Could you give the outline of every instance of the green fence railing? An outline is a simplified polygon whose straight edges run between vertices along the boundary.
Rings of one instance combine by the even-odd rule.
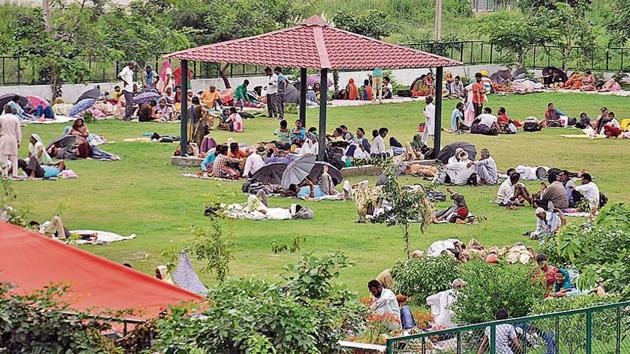
[[[412,353],[431,354],[468,354],[485,352],[493,354],[503,354],[507,353],[522,354],[614,354],[630,353],[630,302],[610,304],[575,310],[476,324],[406,336],[391,338],[386,342],[387,354],[408,354]]]

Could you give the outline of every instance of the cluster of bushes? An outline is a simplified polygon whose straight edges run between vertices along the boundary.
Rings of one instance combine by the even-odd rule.
[[[545,291],[544,279],[540,276],[535,265],[510,265],[502,263],[495,265],[476,260],[464,263],[460,263],[450,256],[444,255],[436,258],[428,257],[410,259],[405,262],[401,262],[392,268],[391,273],[395,283],[393,291],[411,297],[412,301],[420,306],[426,305],[426,297],[451,288],[452,281],[458,278],[462,279],[468,284],[464,288],[458,291],[458,300],[453,308],[458,323],[476,323],[494,320],[494,313],[499,309],[507,309],[512,316],[525,316],[530,312],[537,300],[543,298]]]
[[[331,353],[339,351],[338,341],[344,338],[353,330],[361,329],[365,324],[364,315],[365,307],[357,299],[357,295],[334,287],[330,281],[338,274],[338,269],[348,265],[347,257],[337,254],[332,254],[320,259],[312,256],[304,257],[296,267],[292,267],[294,275],[287,277],[285,282],[281,284],[255,279],[227,280],[209,291],[206,307],[196,311],[197,315],[191,316],[188,308],[175,309],[173,315],[158,321],[156,349],[165,350],[175,347],[187,353],[225,352],[246,353]]]

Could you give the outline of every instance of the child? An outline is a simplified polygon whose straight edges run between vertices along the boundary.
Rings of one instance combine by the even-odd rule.
[[[276,143],[276,147],[283,149],[287,149],[290,147],[291,139],[291,132],[287,127],[288,125],[286,120],[280,120],[280,127],[275,130],[274,134],[277,138]]]
[[[305,140],[306,136],[306,131],[301,120],[299,119],[295,121],[296,127],[292,130],[291,135],[291,143],[296,145],[301,146]]]
[[[236,107],[231,107],[230,109],[230,113],[231,113],[228,120],[229,120],[231,124],[230,128],[232,128],[230,130],[234,132],[242,132],[244,131],[243,120],[241,116],[237,111]]]

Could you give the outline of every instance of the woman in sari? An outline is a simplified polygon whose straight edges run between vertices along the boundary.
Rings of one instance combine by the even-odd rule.
[[[473,84],[472,83],[465,87],[466,98],[465,103],[464,120],[464,124],[469,127],[471,126],[476,117],[473,102],[473,95],[472,88]]]
[[[372,93],[372,88],[370,84],[370,81],[366,79],[365,81],[364,79],[364,84],[362,87],[362,100],[366,100],[371,101],[373,96]]]
[[[76,152],[76,156],[82,158],[86,158],[91,156],[91,149],[89,143],[88,144],[89,131],[87,127],[84,122],[83,118],[78,118],[74,121],[73,125],[68,134],[76,137],[76,141],[77,147]]]
[[[162,65],[162,70],[159,77],[160,80],[157,83],[157,88],[160,93],[165,93],[167,86],[172,88],[173,78],[173,73],[170,62],[167,60],[165,60]]]
[[[574,89],[576,90],[581,88],[582,86],[582,82],[583,78],[581,74],[577,71],[575,71],[564,84],[564,88],[570,89]]]
[[[354,82],[354,79],[350,78],[346,90],[348,97],[349,100],[357,100],[358,98],[358,90]]]
[[[590,70],[589,70],[585,72],[585,75],[582,80],[581,90],[584,91],[595,91],[596,89],[596,79],[595,77]]]

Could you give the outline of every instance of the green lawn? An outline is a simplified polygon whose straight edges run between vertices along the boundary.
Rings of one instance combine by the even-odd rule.
[[[141,271],[152,273],[155,266],[163,262],[161,252],[171,244],[185,248],[191,239],[190,226],[209,224],[203,213],[205,203],[209,198],[226,202],[246,202],[246,195],[240,192],[241,182],[224,182],[183,178],[181,174],[188,171],[168,164],[176,145],[143,143],[126,143],[121,140],[154,131],[164,134],[178,134],[179,126],[175,124],[131,123],[104,121],[90,125],[91,132],[103,135],[115,143],[102,147],[121,156],[122,160],[117,162],[73,161],[68,164],[80,177],[74,180],[14,182],[19,195],[16,205],[37,220],[47,220],[58,210],[70,228],[106,230],[126,235],[136,233],[137,239],[105,246],[85,246],[87,250],[119,262],[128,262]],[[399,228],[369,224],[355,224],[356,210],[353,202],[303,202],[315,211],[315,219],[307,221],[232,221],[236,247],[235,258],[231,264],[231,275],[276,278],[283,272],[283,264],[296,261],[298,254],[274,254],[271,249],[272,242],[290,243],[297,234],[307,237],[302,252],[322,253],[337,251],[345,252],[356,264],[341,273],[341,281],[352,289],[364,292],[366,282],[404,257]],[[464,139],[476,144],[478,149],[489,148],[502,171],[517,164],[542,165],[578,170],[585,169],[593,174],[602,191],[606,193],[611,201],[630,201],[628,184],[627,163],[630,159],[630,141],[610,140],[566,139],[558,135],[565,133],[580,133],[576,130],[552,129],[537,133],[520,133],[515,136],[456,136],[444,134],[445,143]],[[464,194],[472,211],[486,220],[476,225],[431,225],[423,236],[416,228],[413,235],[413,248],[422,249],[437,239],[456,237],[466,241],[474,237],[487,246],[512,244],[518,241],[530,242],[521,233],[533,229],[535,222],[532,208],[508,211],[492,204],[498,187],[456,187],[455,190]],[[512,117],[522,119],[530,115],[542,116],[548,102],[555,102],[556,106],[575,117],[584,110],[594,117],[602,104],[617,113],[618,118],[630,117],[630,102],[628,98],[579,94],[534,94],[523,96],[491,96],[489,105],[494,108],[505,106]],[[367,131],[385,125],[401,142],[410,139],[419,124],[423,104],[419,102],[402,104],[329,109],[329,128],[344,123],[353,130],[360,125]],[[246,132],[236,137],[240,142],[250,143],[270,139],[278,122],[268,119],[246,121]],[[46,142],[62,133],[62,125],[38,125],[25,128],[25,136],[36,131]],[[446,101],[442,125],[448,126],[454,101]],[[275,198],[270,200],[273,206],[286,206],[295,201]],[[307,126],[316,125],[318,111],[310,109]],[[224,142],[231,134],[216,131],[215,138]],[[206,283],[212,283],[210,275],[201,274]],[[405,182],[414,183],[422,180],[405,177]]]

